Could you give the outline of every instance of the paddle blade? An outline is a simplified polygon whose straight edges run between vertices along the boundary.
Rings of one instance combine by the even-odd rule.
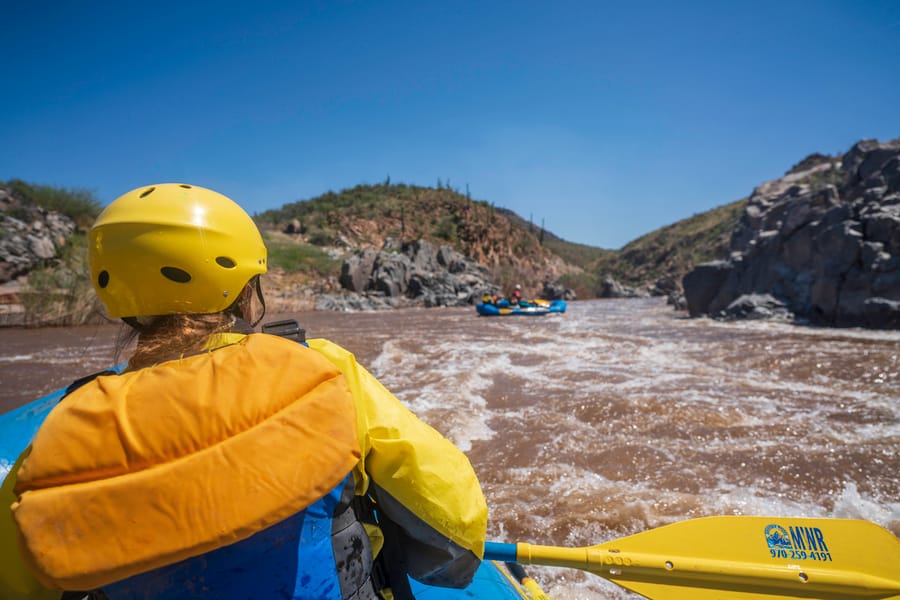
[[[588,548],[573,549],[517,544],[516,559],[521,563],[571,567],[585,569],[645,596],[658,599],[755,598],[863,598],[900,599],[900,541],[888,531],[868,521],[855,520],[733,516],[729,517],[711,517],[680,522]]]

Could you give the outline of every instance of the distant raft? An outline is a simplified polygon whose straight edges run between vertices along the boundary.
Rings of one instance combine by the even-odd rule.
[[[511,316],[515,315],[524,316],[539,316],[554,313],[564,313],[566,309],[566,302],[563,300],[532,300],[522,301],[517,305],[510,305],[506,299],[502,299],[496,302],[483,302],[476,305],[476,309],[479,315],[484,316]]]

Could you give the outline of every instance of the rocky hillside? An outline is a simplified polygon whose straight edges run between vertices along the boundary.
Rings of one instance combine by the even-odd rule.
[[[887,142],[868,140],[857,143],[843,156],[812,155],[791,169],[784,177],[758,186],[751,196],[731,237],[731,254],[727,259],[701,264],[684,277],[684,292],[690,314],[730,318],[754,318],[776,316],[832,326],[862,326],[878,328],[900,328],[900,138]]]
[[[504,288],[520,283],[535,294],[547,280],[557,280],[561,275],[581,272],[579,265],[567,262],[541,243],[542,232],[522,225],[509,217],[509,212],[482,201],[475,201],[451,189],[437,189],[386,183],[381,185],[361,185],[338,193],[330,192],[309,200],[294,202],[255,216],[263,231],[287,233],[296,243],[321,247],[334,256],[348,255],[367,248],[380,250],[386,246],[422,240],[436,247],[447,246],[491,270],[497,285]]]
[[[0,325],[39,324],[75,324],[85,322],[97,314],[98,304],[87,276],[84,232],[99,212],[100,206],[89,192],[26,184],[20,181],[12,181],[0,186]]]

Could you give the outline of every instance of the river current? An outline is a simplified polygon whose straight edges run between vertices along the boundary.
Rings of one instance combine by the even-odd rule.
[[[268,318],[296,318],[310,337],[325,337],[346,347],[405,404],[467,453],[481,480],[491,511],[488,536],[490,540],[568,546],[593,545],[683,519],[719,515],[766,515],[868,519],[900,535],[900,332],[817,328],[762,321],[731,323],[686,318],[659,299],[573,301],[565,314],[536,317],[477,317],[474,308],[412,309],[373,313],[308,312]],[[0,411],[6,411],[115,362],[116,325],[62,329],[0,329]],[[573,570],[529,566],[528,570],[553,598],[635,598],[597,576]]]

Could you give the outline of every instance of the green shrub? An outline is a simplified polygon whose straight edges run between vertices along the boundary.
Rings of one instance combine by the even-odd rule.
[[[325,246],[333,245],[335,240],[333,235],[324,230],[318,230],[309,235],[309,244],[320,247]]]
[[[7,184],[15,194],[49,211],[55,211],[70,217],[80,229],[85,230],[91,226],[102,209],[102,205],[93,192],[83,189],[58,187],[39,184],[31,184],[18,180],[13,180]]]
[[[88,266],[86,236],[76,234],[67,239],[67,243],[59,249],[59,256],[57,260],[38,267],[30,272],[21,293],[26,326],[58,325],[67,326],[83,324],[98,313],[99,302],[91,284]]]
[[[294,241],[280,234],[266,233],[264,237],[268,251],[268,262],[270,267],[280,268],[290,272],[296,272],[313,275],[328,276],[336,275],[340,269],[340,262],[334,259],[321,249],[313,245]]]
[[[588,273],[571,273],[563,274],[559,279],[559,283],[565,287],[571,289],[575,293],[577,298],[582,299],[592,298],[596,297],[596,290],[600,288],[598,278],[596,275]]]
[[[435,231],[435,235],[439,238],[452,243],[456,242],[458,238],[458,230],[455,218],[451,215],[446,215],[437,225]]]

